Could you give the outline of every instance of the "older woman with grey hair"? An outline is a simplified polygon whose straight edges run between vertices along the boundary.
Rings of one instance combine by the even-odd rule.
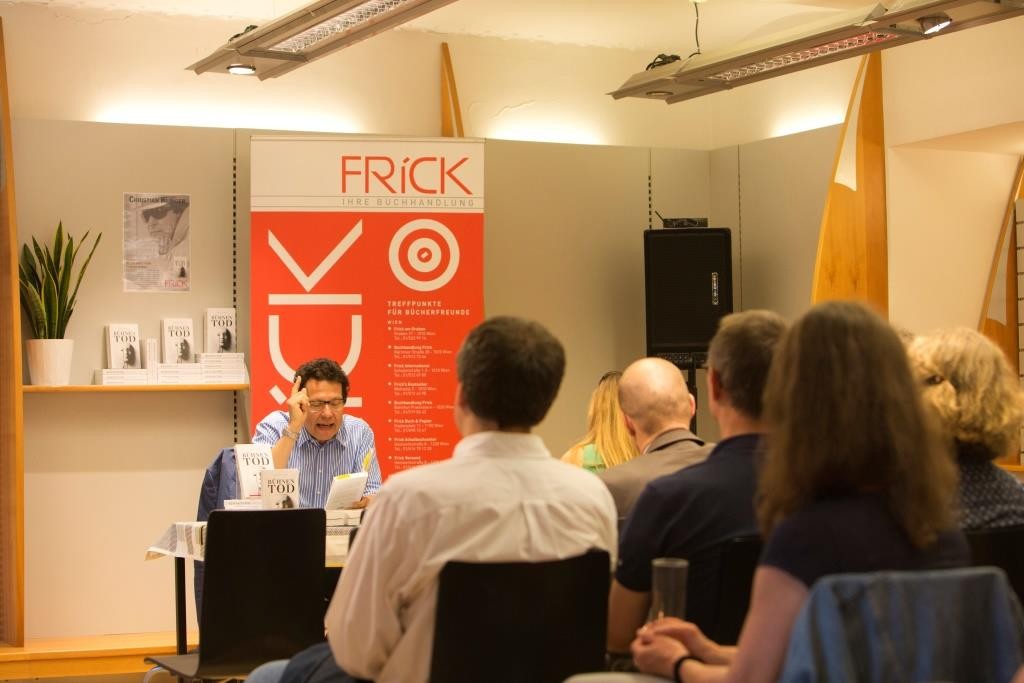
[[[1024,420],[1024,394],[1001,349],[980,333],[966,328],[955,328],[916,338],[910,345],[909,351],[926,400],[933,408],[955,448],[960,475],[961,526],[966,530],[1024,525],[1024,490],[1014,477],[993,463],[994,459],[1017,452],[1020,442],[1020,429]]]

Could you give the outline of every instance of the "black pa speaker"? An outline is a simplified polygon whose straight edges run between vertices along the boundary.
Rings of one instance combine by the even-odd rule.
[[[684,228],[680,229],[648,229],[644,233],[647,351],[648,356],[682,353],[697,353],[706,351],[721,317],[732,312],[731,234],[729,228]]]

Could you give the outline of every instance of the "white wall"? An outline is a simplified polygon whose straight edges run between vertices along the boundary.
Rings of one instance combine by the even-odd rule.
[[[890,317],[892,321],[915,332],[926,332],[935,328],[961,325],[976,328],[979,322],[986,285],[1017,162],[1014,156],[903,147],[889,149],[886,156],[887,176]]]
[[[233,398],[229,392],[144,393],[140,394],[26,394],[24,403],[25,569],[25,630],[28,638],[171,630],[173,622],[171,561],[144,562],[145,549],[174,521],[194,519],[203,471],[221,447],[234,443]],[[85,276],[67,333],[75,342],[72,384],[91,384],[94,369],[105,366],[103,325],[112,322],[138,322],[143,337],[158,337],[160,317],[190,317],[200,326],[205,307],[231,305],[231,196],[233,135],[228,130],[109,125],[79,122],[17,120],[13,126],[18,242],[27,242],[31,236],[51,240],[58,219],[79,239],[87,228],[104,235]],[[122,292],[122,192],[131,191],[191,194],[192,289],[189,293]]]
[[[884,104],[886,115],[886,144],[892,146],[1024,120],[1024,92],[1021,66],[1024,62],[1024,16],[903,46],[883,53]]]

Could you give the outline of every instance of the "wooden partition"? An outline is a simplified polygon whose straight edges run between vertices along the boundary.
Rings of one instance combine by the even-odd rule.
[[[18,285],[18,257],[12,136],[2,21],[0,23],[0,154],[0,275],[0,318],[10,334],[0,333],[0,644],[20,646],[24,640],[23,466],[21,369],[20,323],[21,319]]]

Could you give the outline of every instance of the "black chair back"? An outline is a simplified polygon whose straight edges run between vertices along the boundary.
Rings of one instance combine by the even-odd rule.
[[[971,549],[973,566],[994,566],[1004,571],[1018,600],[1024,603],[1024,525],[1000,528],[964,531]]]
[[[289,658],[297,652],[323,640],[323,586],[325,567],[325,514],[323,509],[294,509],[286,510],[229,511],[215,510],[210,513],[205,542],[204,606],[200,619],[199,655],[147,658],[155,663],[184,678],[207,679],[243,677],[260,664],[273,659]]]
[[[749,607],[753,577],[759,560],[762,548],[762,540],[760,536],[743,536],[730,539],[721,543],[720,568],[716,603],[717,609],[712,623],[704,629],[706,634],[716,642],[725,645],[736,644]]]
[[[465,683],[469,681],[551,683],[560,683],[572,674],[603,669],[607,621],[607,602],[610,583],[610,557],[606,551],[593,551],[563,560],[537,562],[482,563],[448,562],[440,574],[430,679],[432,683]]]

